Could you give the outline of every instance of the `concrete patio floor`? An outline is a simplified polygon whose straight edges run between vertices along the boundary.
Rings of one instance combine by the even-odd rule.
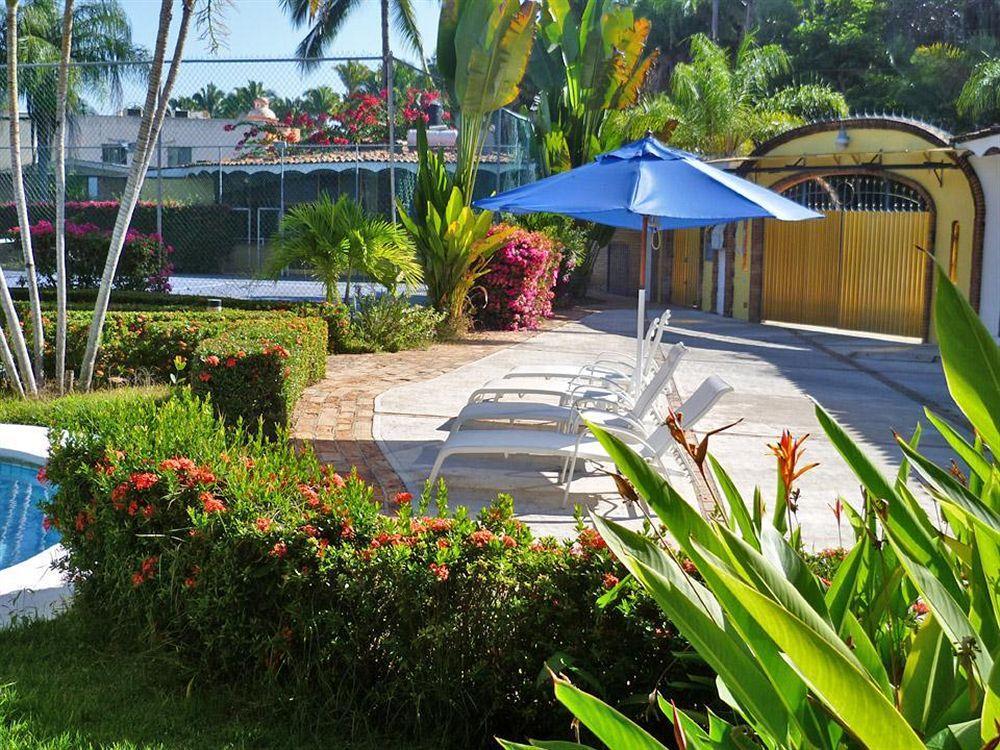
[[[683,341],[689,350],[675,377],[680,397],[687,397],[707,375],[719,374],[735,387],[698,428],[705,430],[741,419],[741,424],[711,439],[710,448],[749,499],[754,486],[760,486],[768,506],[773,503],[776,481],[775,461],[766,448],[787,428],[797,436],[809,433],[804,461],[821,463],[800,480],[801,495],[798,515],[807,544],[819,548],[838,545],[840,537],[831,508],[838,496],[857,506],[860,496],[858,482],[822,433],[810,399],[818,401],[836,417],[886,472],[895,472],[899,461],[891,430],[909,434],[922,415],[923,403],[955,420],[935,347],[752,324],[686,309],[674,309],[665,342]],[[474,389],[522,363],[588,363],[601,351],[633,352],[634,311],[610,308],[552,330],[429,380],[394,387],[376,398],[372,433],[407,488],[415,494],[421,490],[450,422]],[[581,504],[635,526],[643,523],[640,510],[623,506],[609,477],[593,474],[575,481],[568,508],[562,508],[562,489],[554,486],[558,466],[545,460],[455,457],[445,463],[443,474],[448,486],[450,501],[478,509],[499,491],[512,493],[520,517],[542,533],[560,536],[574,533],[573,504]],[[946,462],[951,454],[933,431],[925,431],[921,446],[935,461]],[[679,480],[674,485],[692,504],[696,492],[689,481]]]

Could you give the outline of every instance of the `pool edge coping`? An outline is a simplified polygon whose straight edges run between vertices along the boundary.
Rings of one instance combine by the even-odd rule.
[[[71,592],[61,572],[56,569],[55,564],[65,553],[65,549],[57,543],[26,559],[0,570],[0,628],[17,619],[32,619],[51,615],[61,609]],[[0,460],[11,460],[40,467],[47,463],[49,447],[47,428],[36,426],[0,423]]]

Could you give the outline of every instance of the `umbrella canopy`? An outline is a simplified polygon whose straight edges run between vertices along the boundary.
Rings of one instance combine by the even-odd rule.
[[[557,213],[575,218],[627,229],[643,229],[645,217],[649,227],[663,230],[705,226],[746,219],[771,218],[792,221],[817,218],[821,215],[760,186],[702,162],[693,154],[665,146],[651,135],[596,158],[594,162],[476,202],[475,207],[518,214],[540,212]]]
[[[636,365],[632,386],[635,393],[639,391],[645,321],[646,249],[649,228],[663,230],[707,226],[746,219],[767,218],[794,221],[818,218],[822,216],[765,188],[702,162],[693,154],[666,146],[648,134],[644,138],[597,157],[594,162],[500,194],[473,202],[477,208],[521,214],[540,212],[555,213],[611,226],[642,231],[636,333]]]

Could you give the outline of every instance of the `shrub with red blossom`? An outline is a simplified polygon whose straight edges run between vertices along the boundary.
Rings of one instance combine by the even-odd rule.
[[[188,668],[246,685],[255,675],[295,691],[296,700],[316,700],[308,710],[323,710],[335,697],[370,715],[391,716],[397,729],[424,733],[431,725],[451,733],[456,747],[481,747],[492,733],[552,728],[563,722],[540,675],[551,658],[555,669],[599,676],[605,698],[616,703],[653,689],[660,679],[683,679],[698,666],[670,657],[686,647],[609,551],[584,533],[579,540],[538,540],[513,514],[513,500],[502,495],[474,517],[465,509],[449,510],[445,492],[427,492],[409,502],[383,502],[347,467],[321,467],[313,453],[281,440],[269,442],[220,426],[210,405],[180,394],[157,408],[141,407],[100,420],[88,415],[60,424],[60,440],[54,441],[47,474],[54,488],[42,509],[61,534],[78,606],[90,606],[119,625],[137,624],[188,661]],[[620,580],[618,600],[599,604],[611,576]],[[214,377],[228,371],[222,359],[211,371]],[[678,664],[664,676],[663,663]]]
[[[508,242],[493,255],[489,262],[487,273],[478,281],[486,301],[477,310],[476,321],[484,327],[505,330],[537,329],[542,319],[552,317],[552,301],[562,256],[555,244],[546,234],[515,228]]]
[[[288,112],[275,122],[252,121],[223,126],[231,131],[242,126],[246,128],[236,148],[244,154],[261,157],[278,155],[278,144],[295,147],[294,154],[315,153],[324,147],[354,144],[385,144],[389,141],[387,95],[384,89],[377,94],[361,91],[354,92],[343,99],[334,110],[324,113]],[[427,123],[429,118],[425,111],[429,103],[441,101],[441,93],[432,89],[408,88],[400,102],[397,94],[395,123],[397,134],[403,134],[419,122]],[[444,111],[443,118],[450,121],[450,113]]]

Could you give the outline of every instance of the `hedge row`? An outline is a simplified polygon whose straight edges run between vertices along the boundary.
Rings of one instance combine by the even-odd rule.
[[[319,318],[292,318],[275,325],[275,320],[243,319],[216,336],[200,341],[192,365],[190,382],[195,395],[210,396],[218,413],[231,425],[240,421],[253,428],[260,419],[266,435],[274,436],[276,426],[287,424],[297,401],[307,386],[324,376],[327,347],[327,325]]]
[[[340,710],[428,738],[444,733],[454,747],[476,747],[493,733],[515,738],[524,730],[569,732],[567,714],[553,707],[545,665],[567,673],[618,706],[640,695],[630,711],[638,718],[653,687],[704,673],[698,662],[678,653],[689,650],[641,589],[629,580],[595,531],[581,526],[574,540],[540,539],[513,517],[512,501],[502,496],[474,519],[463,509],[449,511],[446,498],[397,496],[397,513],[383,515],[370,487],[356,478],[319,465],[312,452],[298,452],[285,440],[266,442],[216,423],[210,406],[179,395],[156,409],[122,410],[99,423],[64,424],[46,472],[57,489],[43,509],[61,532],[78,604],[93,608],[110,622],[146,629],[151,640],[175,648],[202,680],[227,678],[253,689],[253,678],[272,679],[306,701],[304,713]],[[704,695],[697,675],[686,690],[692,702]],[[618,597],[603,606],[598,598],[617,586]]]
[[[350,341],[350,312],[343,303],[254,300],[224,297],[221,301],[223,311],[230,315],[236,311],[288,312],[303,317],[318,317],[326,321],[328,328],[328,353],[343,353],[357,351]],[[123,290],[116,290],[112,296],[111,310],[127,312],[168,311],[200,314],[207,311],[207,298],[199,296],[179,295]],[[91,289],[68,290],[69,309],[92,312],[97,292]],[[55,291],[43,289],[41,295],[44,305],[55,308]],[[13,288],[10,293],[15,300],[24,302],[28,300],[27,289]]]
[[[222,264],[232,247],[246,235],[246,213],[234,211],[230,206],[214,204],[192,205],[166,203],[162,212],[162,235],[175,250],[170,259],[176,273],[216,273],[222,271]],[[114,227],[118,211],[118,201],[82,201],[67,203],[67,221],[78,224],[93,224],[108,231]],[[158,231],[155,203],[141,202],[136,208],[129,228],[142,234],[152,234]],[[34,203],[28,208],[32,222],[41,219],[54,222],[54,206],[50,203]],[[0,204],[0,231],[18,226],[15,206],[10,203]]]
[[[297,400],[307,385],[323,376],[327,349],[327,323],[319,317],[301,317],[291,312],[230,310],[193,312],[168,310],[139,312],[111,311],[107,316],[94,376],[99,385],[165,383],[192,372],[194,386],[199,392],[211,392],[221,412],[234,421],[240,418],[254,426],[261,417],[269,434],[274,432],[274,424],[285,425]],[[67,316],[67,368],[78,372],[83,358],[92,312],[70,310]],[[241,352],[240,365],[212,384],[203,366],[214,357],[228,358]],[[46,332],[46,369],[51,373],[54,367],[55,315],[49,308],[42,314]],[[27,321],[26,333],[30,341],[30,320],[24,303],[18,303],[22,321]],[[278,367],[277,360],[283,358],[289,360]]]

